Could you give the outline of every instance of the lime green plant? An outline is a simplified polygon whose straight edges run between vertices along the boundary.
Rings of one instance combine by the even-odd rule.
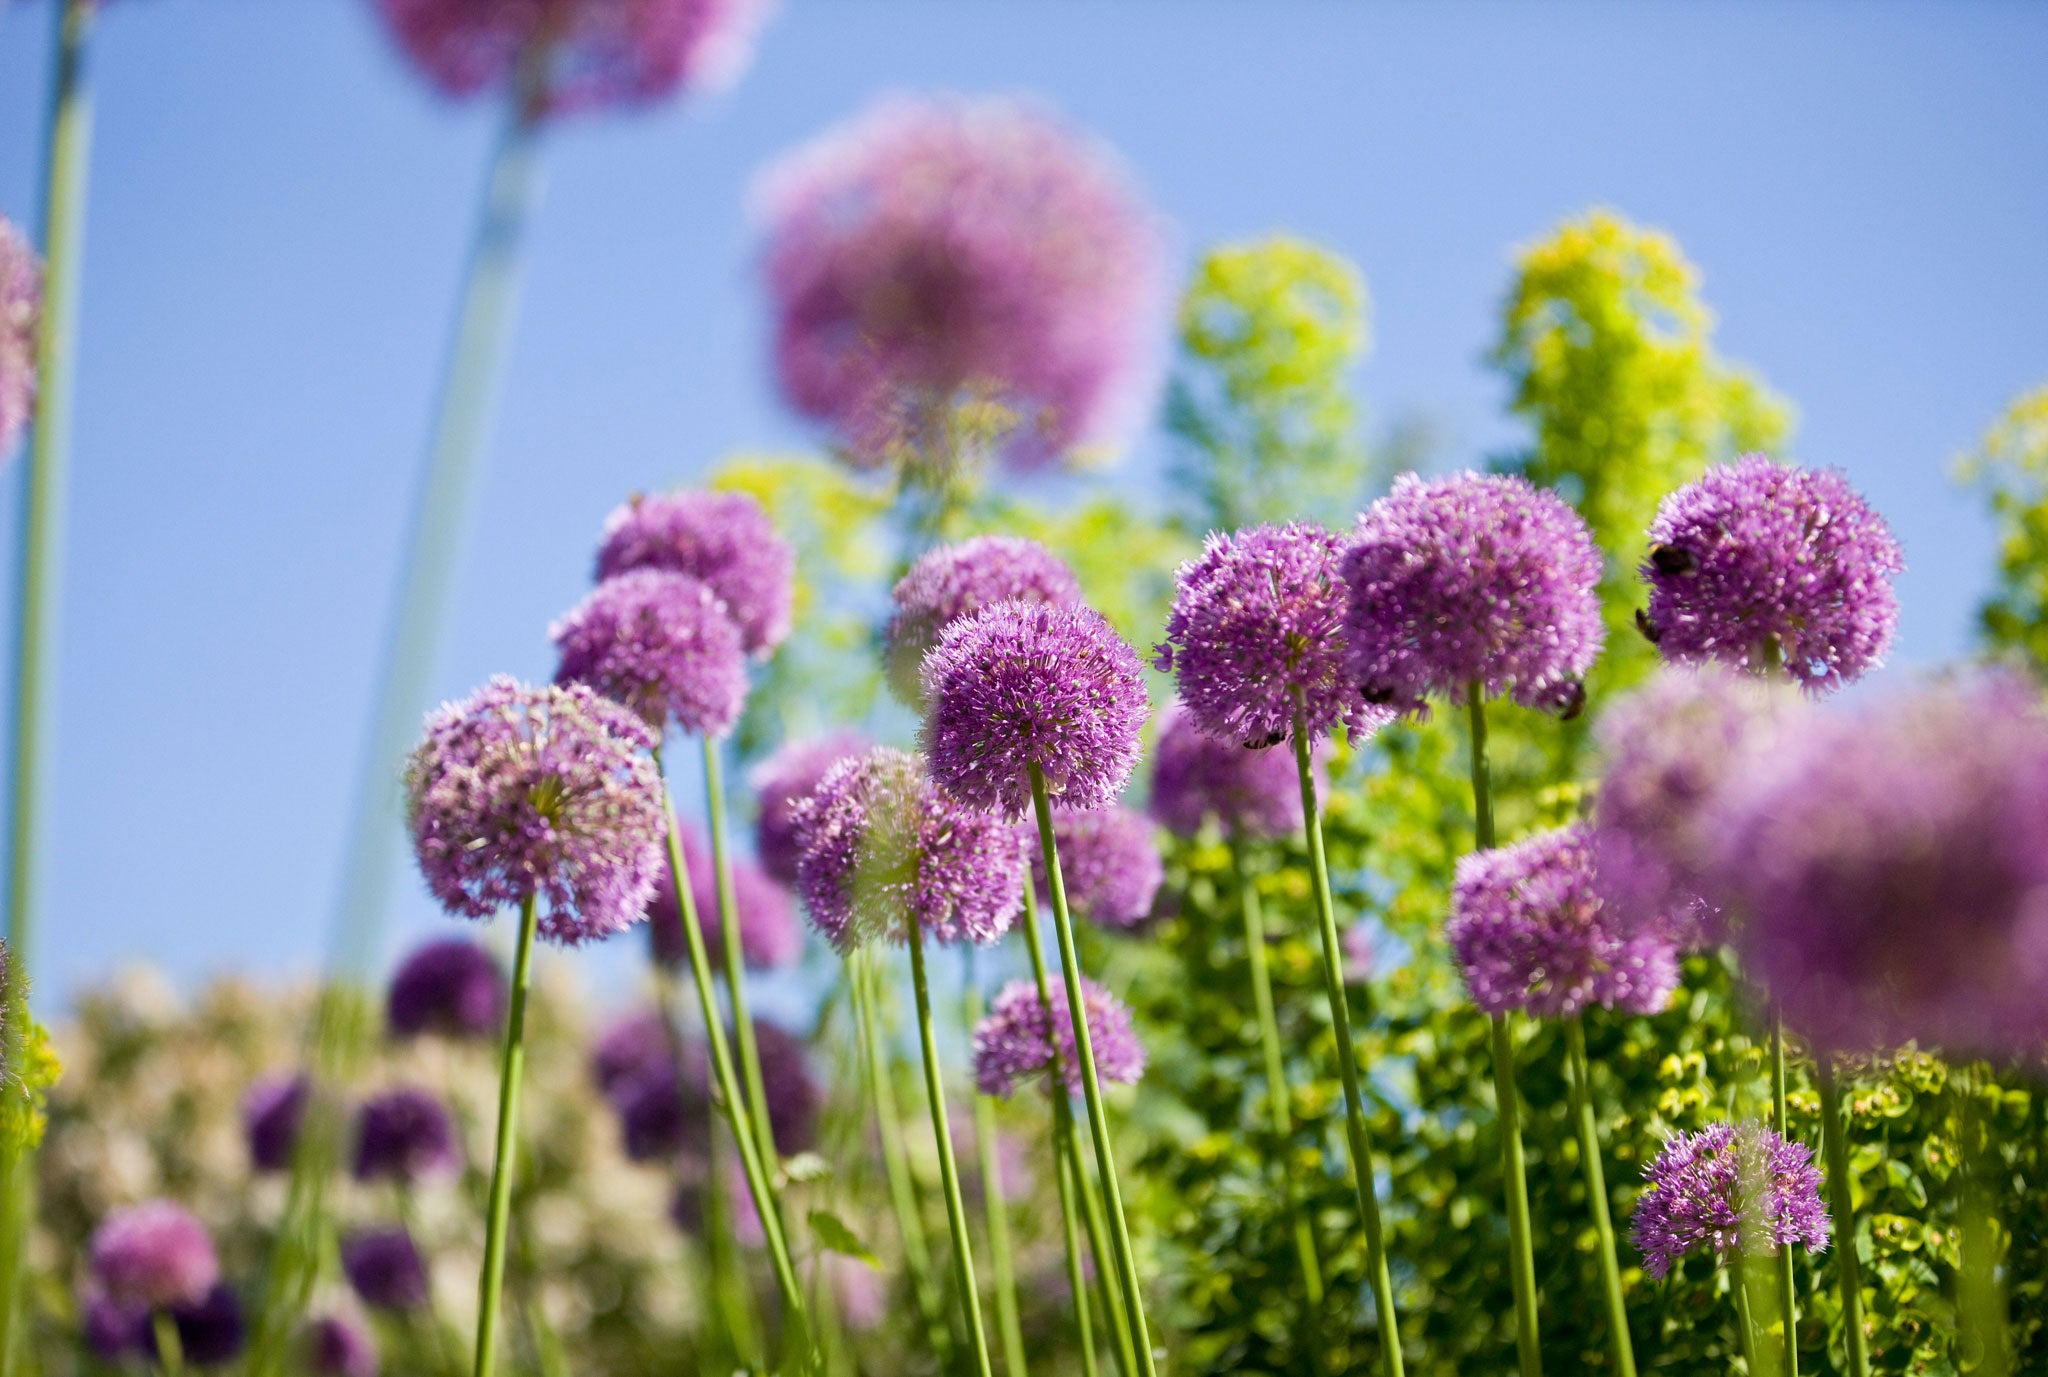
[[[2020,395],[1997,420],[1974,451],[1957,461],[1957,477],[1983,493],[1997,529],[1998,559],[1994,589],[1979,609],[1980,639],[1992,654],[2019,659],[2037,676],[2048,675],[2048,383]]]

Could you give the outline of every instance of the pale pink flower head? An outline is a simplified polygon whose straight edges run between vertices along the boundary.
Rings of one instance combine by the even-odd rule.
[[[209,1233],[192,1214],[172,1201],[158,1199],[112,1213],[95,1229],[90,1246],[91,1266],[96,1279],[108,1298],[119,1305],[154,1311],[203,1301],[220,1277],[218,1257]]]
[[[36,394],[37,366],[37,336],[42,304],[42,266],[33,248],[12,223],[0,216],[0,460],[10,453],[32,416]]]

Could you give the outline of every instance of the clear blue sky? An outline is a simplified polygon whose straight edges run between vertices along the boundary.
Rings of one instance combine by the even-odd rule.
[[[1119,147],[1176,229],[1178,249],[1281,227],[1316,237],[1358,260],[1372,283],[1377,346],[1360,384],[1377,420],[1418,413],[1439,426],[1455,459],[1505,442],[1501,386],[1481,365],[1514,246],[1595,201],[1672,230],[1704,272],[1726,352],[1753,364],[1801,407],[1800,458],[1844,466],[1897,525],[1909,553],[1901,663],[1930,664],[1962,650],[1990,558],[1983,519],[1944,471],[2013,394],[2048,375],[2048,7],[2026,3],[1663,4],[1288,3],[1283,0],[788,0],[742,85],[712,104],[565,125],[554,139],[509,387],[438,686],[452,696],[494,671],[550,673],[544,624],[581,594],[600,519],[627,490],[687,479],[730,449],[803,443],[769,386],[744,193],[765,158],[895,88],[1038,92]],[[492,114],[435,100],[388,49],[365,0],[111,0],[97,44],[98,109],[68,562],[50,908],[38,976],[51,997],[129,957],[161,962],[182,980],[216,968],[308,971],[322,948],[381,629]],[[11,0],[0,13],[0,210],[33,221],[49,0]],[[408,877],[399,939],[443,926]],[[18,473],[9,472],[0,525],[11,578]]]

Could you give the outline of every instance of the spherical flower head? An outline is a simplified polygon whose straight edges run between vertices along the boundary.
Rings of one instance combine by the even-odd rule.
[[[430,1092],[414,1087],[398,1087],[367,1099],[358,1113],[353,1174],[358,1181],[387,1179],[407,1184],[459,1172],[463,1157],[455,1126],[445,1106]]]
[[[1344,624],[1349,599],[1339,572],[1341,548],[1337,538],[1313,524],[1292,523],[1208,536],[1201,558],[1182,565],[1157,664],[1175,672],[1181,701],[1197,726],[1209,736],[1256,750],[1288,740],[1298,718],[1314,741],[1341,722],[1355,734],[1370,734],[1393,716],[1383,707],[1369,707],[1345,669]]]
[[[934,780],[967,806],[1015,818],[1031,807],[1030,770],[1038,770],[1051,797],[1072,809],[1108,807],[1121,797],[1140,755],[1140,736],[1149,708],[1139,658],[1100,614],[1088,608],[1004,601],[950,627],[924,661],[923,684],[928,708],[921,738]]]
[[[708,1066],[700,1055],[686,1055],[686,1064],[680,1067],[673,1056],[665,1052],[659,1058],[613,1083],[608,1093],[620,1121],[622,1148],[628,1159],[637,1162],[663,1161],[684,1153],[701,1154],[707,1146],[712,1107],[708,1087]]]
[[[595,565],[600,583],[643,568],[691,576],[709,587],[738,629],[745,654],[759,658],[774,650],[790,633],[794,598],[795,556],[792,547],[777,533],[768,514],[753,496],[739,492],[682,490],[650,497],[636,495],[611,513],[606,523]]]
[[[658,1010],[650,1008],[628,1014],[614,1021],[601,1033],[592,1050],[591,1071],[600,1089],[609,1097],[628,1079],[670,1058],[673,1037],[662,1014]]]
[[[537,114],[645,105],[686,89],[721,87],[737,77],[750,59],[754,35],[768,7],[760,0],[376,0],[395,40],[431,83],[451,98],[512,91]],[[541,91],[528,91],[537,70]]]
[[[1647,1185],[1634,1214],[1631,1237],[1651,1278],[1661,1280],[1684,1255],[1705,1245],[1723,1262],[1732,1255],[1772,1256],[1782,1247],[1801,1242],[1812,1252],[1826,1248],[1830,1235],[1829,1218],[1820,1197],[1821,1177],[1806,1145],[1787,1142],[1762,1123],[1746,1121],[1738,1124],[1716,1123],[1694,1134],[1675,1134],[1645,1171]]]
[[[1643,629],[1667,659],[1688,664],[1711,660],[1760,671],[1779,667],[1812,692],[1830,692],[1880,664],[1896,629],[1897,606],[1890,580],[1904,568],[1903,554],[1889,527],[1839,473],[1781,465],[1762,455],[1750,455],[1715,469],[1665,499],[1649,533],[1653,548],[1640,573],[1651,588]]]
[[[777,1150],[785,1155],[808,1150],[816,1145],[818,1121],[822,1106],[822,1093],[810,1069],[808,1050],[801,1039],[776,1024],[755,1019],[753,1029],[760,1064],[769,1119]]]
[[[1585,829],[1576,826],[1538,835],[1515,845],[1471,853],[1458,862],[1446,934],[1475,1003],[1490,1015],[1518,1009],[1539,1017],[1570,1018],[1592,1004],[1644,1015],[1663,1010],[1678,981],[1677,948],[1657,930],[1625,936],[1616,931],[1600,900]]]
[[[801,958],[803,937],[788,893],[744,857],[730,856],[729,863],[742,952],[748,967],[763,970],[787,967]],[[723,931],[714,866],[708,842],[692,828],[683,827],[681,839],[693,902],[708,954],[717,962],[722,949]],[[687,956],[687,943],[671,873],[666,862],[647,909],[648,928],[655,961],[667,967],[681,966]]]
[[[796,812],[805,850],[799,865],[799,890],[815,926],[843,953],[873,940],[905,941],[908,923],[915,921],[926,938],[945,944],[961,941],[992,944],[1008,930],[1019,912],[1027,872],[1020,840],[1004,821],[965,807],[932,782],[920,757],[880,747],[834,766]]]
[[[227,1285],[217,1284],[200,1300],[168,1309],[185,1363],[193,1366],[212,1367],[228,1364],[240,1357],[247,1344],[247,1321],[240,1298]],[[143,1332],[143,1354],[153,1359],[160,1357],[153,1325]]]
[[[37,385],[37,341],[42,305],[42,269],[39,259],[25,237],[6,219],[0,216],[0,459],[4,459],[13,449],[33,414]]]
[[[220,1268],[214,1245],[206,1229],[184,1208],[168,1200],[154,1200],[109,1214],[94,1231],[89,1249],[93,1274],[108,1298],[118,1305],[152,1311],[203,1301],[219,1278]]]
[[[1041,1077],[1049,1084],[1056,1047],[1060,1075],[1068,1093],[1080,1093],[1083,1083],[1069,998],[1063,981],[1051,985],[1050,1003],[1040,998],[1035,982],[1013,981],[1001,990],[972,1036],[976,1084],[985,1095],[1008,1097],[1019,1084]],[[1083,1002],[1099,1081],[1132,1084],[1141,1077],[1147,1058],[1128,1007],[1096,982],[1083,978]]]
[[[1105,153],[1041,111],[1011,102],[896,99],[788,156],[764,178],[761,200],[767,224],[765,274],[775,317],[775,364],[783,391],[796,409],[833,427],[846,458],[868,468],[888,463],[906,449],[931,448],[960,404],[993,402],[1010,416],[1000,456],[1018,469],[1054,463],[1078,446],[1107,439],[1148,371],[1163,279],[1159,235],[1119,169]]]
[[[311,1087],[310,1079],[301,1074],[269,1076],[254,1083],[242,1098],[244,1135],[252,1165],[257,1172],[278,1172],[290,1168]]]
[[[426,943],[414,950],[400,965],[392,979],[387,996],[387,1028],[394,1038],[405,1039],[432,1033],[455,1038],[494,1038],[503,1024],[508,997],[507,982],[495,958],[481,946],[465,939],[448,939]]]
[[[1509,694],[1523,706],[1574,715],[1583,703],[1583,680],[1605,639],[1597,591],[1602,559],[1582,518],[1558,496],[1516,477],[1465,473],[1432,481],[1406,474],[1362,515],[1341,566],[1351,597],[1345,626],[1349,675],[1368,701],[1419,712],[1431,696],[1462,700],[1474,682],[1487,697]]]
[[[739,630],[709,586],[691,576],[643,568],[603,581],[549,631],[560,657],[556,680],[560,684],[583,684],[632,710],[659,734],[671,719],[686,733],[719,737],[736,722],[745,704],[747,677]]]
[[[499,676],[468,699],[433,714],[407,768],[408,819],[421,872],[434,896],[452,913],[481,918],[530,899],[540,904],[539,934],[565,946],[620,932],[641,918],[660,870],[664,830],[661,781],[647,755],[656,737],[638,717],[581,685],[532,688]]]
[[[2034,1055],[2048,1038],[2048,728],[2036,689],[2017,680],[1993,679],[1934,687],[1847,713],[1815,713],[1730,800],[1720,824],[1715,882],[1738,910],[1737,945],[1747,972],[1765,988],[1789,1025],[1822,1050],[1861,1052],[1917,1041],[1961,1058]]]
[[[1151,917],[1153,902],[1164,879],[1164,866],[1149,819],[1129,808],[1115,807],[1082,811],[1062,809],[1053,812],[1054,832],[1067,900],[1072,913],[1102,926],[1128,932]],[[1039,894],[1049,905],[1051,898],[1044,860],[1035,823],[1027,821],[1018,825]]]
[[[982,536],[932,550],[917,560],[893,589],[893,613],[883,635],[888,684],[903,703],[922,706],[921,668],[924,657],[948,626],[996,602],[1011,599],[1070,607],[1082,603],[1079,585],[1069,566],[1037,541],[1011,536]]]
[[[364,1305],[380,1310],[409,1311],[425,1306],[431,1289],[427,1269],[409,1233],[402,1226],[363,1228],[345,1236],[340,1245],[340,1261],[348,1281]]]
[[[748,780],[758,799],[755,851],[762,869],[779,884],[794,888],[802,850],[795,821],[796,804],[811,793],[831,766],[865,751],[870,743],[854,733],[837,732],[785,744],[749,772]]]
[[[308,1324],[303,1341],[305,1366],[317,1377],[378,1377],[380,1366],[378,1350],[373,1336],[366,1327],[345,1316],[329,1315],[316,1318]]]
[[[1154,754],[1151,796],[1151,814],[1172,833],[1187,839],[1199,834],[1207,818],[1214,817],[1227,835],[1257,838],[1284,835],[1300,827],[1302,815],[1298,773],[1291,751],[1249,748],[1206,734],[1178,701],[1163,715]],[[1319,743],[1311,761],[1319,795],[1325,790],[1322,769],[1323,743]]]
[[[151,1317],[147,1310],[119,1305],[97,1289],[86,1289],[79,1302],[81,1329],[87,1346],[95,1356],[109,1363],[143,1352],[145,1335],[151,1326]]]

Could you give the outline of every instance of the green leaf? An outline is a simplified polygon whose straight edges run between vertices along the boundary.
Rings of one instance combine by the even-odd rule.
[[[811,1209],[808,1214],[808,1222],[819,1244],[827,1250],[854,1258],[873,1268],[880,1269],[881,1262],[835,1213],[822,1209]]]

